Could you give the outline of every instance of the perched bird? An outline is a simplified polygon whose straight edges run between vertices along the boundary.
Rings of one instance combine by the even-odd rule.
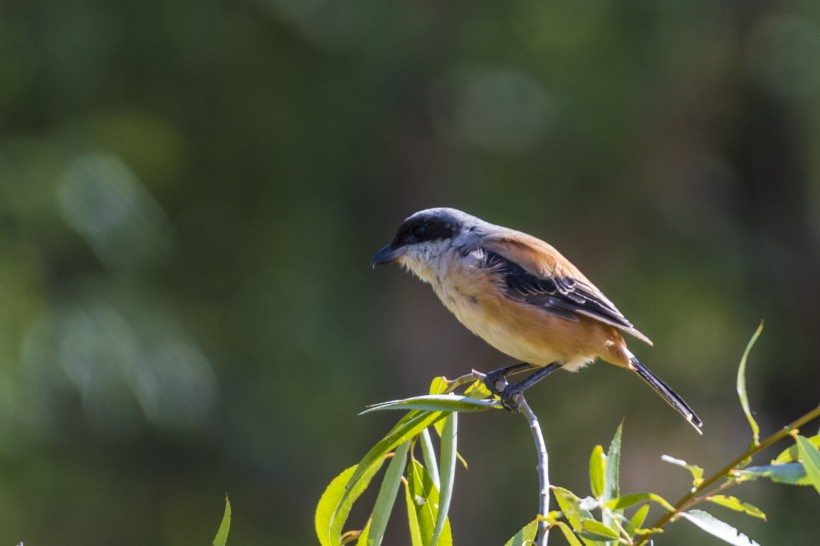
[[[373,257],[371,266],[397,262],[431,286],[444,305],[470,330],[495,348],[521,362],[486,374],[485,381],[490,390],[500,395],[505,406],[514,410],[514,397],[559,368],[576,371],[598,358],[635,372],[699,432],[702,422],[687,403],[673,390],[641,363],[628,349],[622,333],[626,333],[650,345],[651,341],[631,324],[607,297],[575,266],[548,243],[522,232],[491,224],[464,212],[450,208],[431,208],[414,213],[402,223],[392,241]],[[506,376],[529,369],[537,370],[517,384],[507,385]]]

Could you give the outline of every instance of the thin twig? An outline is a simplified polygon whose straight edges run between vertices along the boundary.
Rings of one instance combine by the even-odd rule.
[[[547,546],[549,528],[547,518],[549,511],[549,485],[548,470],[549,466],[547,449],[538,419],[522,394],[516,394],[514,398],[515,408],[527,418],[535,443],[538,460],[537,469],[539,477],[539,511],[538,530],[535,543],[539,546]]]
[[[463,375],[452,380],[445,380],[448,385],[445,391],[447,393],[453,392],[456,389],[464,384],[479,381],[483,381],[486,376],[484,373],[474,370],[473,369],[470,373]]]

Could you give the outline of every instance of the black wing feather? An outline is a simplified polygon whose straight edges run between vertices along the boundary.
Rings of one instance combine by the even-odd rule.
[[[632,329],[633,325],[595,288],[580,280],[568,276],[542,277],[529,272],[516,263],[495,252],[482,249],[482,255],[485,266],[493,269],[503,278],[505,295],[509,298],[536,306],[568,320],[578,321],[580,314],[621,328]]]

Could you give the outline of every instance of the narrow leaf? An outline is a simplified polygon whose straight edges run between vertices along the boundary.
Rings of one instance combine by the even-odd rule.
[[[748,421],[752,432],[753,440],[753,445],[759,445],[759,427],[756,421],[753,417],[750,408],[746,384],[746,365],[750,352],[761,333],[764,325],[762,320],[760,324],[748,343],[741,359],[738,371],[736,388],[740,403]]]
[[[562,512],[575,532],[580,532],[583,528],[583,520],[594,519],[590,512],[581,506],[581,499],[568,490],[560,487],[552,486],[551,488],[554,496]],[[592,541],[582,537],[583,542],[589,545]]]
[[[439,500],[439,493],[433,484],[425,468],[416,460],[412,459],[408,467],[408,481],[412,498],[416,511],[423,546],[431,546],[431,541],[437,517]],[[444,527],[438,540],[437,546],[452,546],[452,538],[450,529],[449,520],[445,520]]]
[[[440,489],[440,483],[438,471],[438,465],[430,433],[428,428],[425,428],[422,432],[420,437],[423,457],[425,465],[435,486]]]
[[[726,542],[735,546],[759,546],[759,544],[749,538],[730,525],[701,510],[691,510],[679,514],[683,517],[706,532]]]
[[[392,511],[407,459],[407,455],[410,444],[409,440],[398,446],[387,469],[375,503],[371,518],[366,546],[379,546],[382,541],[390,515]]]
[[[450,413],[445,419],[441,439],[441,465],[440,474],[441,482],[438,513],[431,543],[435,546],[446,521],[452,496],[455,475],[457,446],[458,424],[458,413]]]
[[[599,498],[604,494],[604,477],[606,469],[606,458],[601,445],[596,445],[591,454],[589,464],[589,475],[591,492],[594,497]]]
[[[429,391],[429,394],[434,395],[444,394],[448,387],[448,383],[444,377],[439,376],[434,378],[431,383]]]
[[[338,536],[335,541],[331,540],[331,524],[334,514],[345,491],[345,486],[355,471],[358,465],[354,465],[346,469],[332,480],[323,493],[317,506],[314,519],[316,533],[321,545],[326,546],[339,543]]]
[[[601,501],[606,502],[619,496],[619,469],[621,453],[622,423],[620,423],[614,435],[605,459],[605,476],[603,493],[601,497]],[[604,510],[602,513],[602,523],[608,528],[613,529],[617,529],[617,523],[613,520],[613,516],[609,510]],[[616,510],[618,516],[623,511]]]
[[[438,499],[438,493],[435,489],[429,476],[422,465],[416,459],[411,459],[408,469],[407,479],[410,487],[410,491],[415,509],[423,546],[429,546],[433,531],[436,514],[436,507]]]
[[[534,520],[526,525],[507,541],[504,546],[524,546],[529,544],[536,539],[535,538],[538,528],[538,520]]]
[[[582,526],[582,530],[578,532],[581,536],[594,541],[602,542],[606,542],[619,539],[619,535],[617,531],[611,529],[603,523],[593,519],[583,520]]]
[[[557,522],[552,526],[558,527],[561,532],[562,532],[564,537],[571,546],[583,546],[582,542],[578,538],[573,532],[571,528],[567,524],[563,522]]]
[[[410,484],[406,479],[404,482],[405,498],[407,510],[409,528],[411,540],[411,546],[423,546],[422,536],[416,509],[417,507],[415,500],[412,494]]]
[[[225,501],[225,508],[222,520],[212,544],[215,546],[225,546],[226,544],[229,532],[231,520],[231,506],[228,498],[226,494]]]
[[[798,452],[798,445],[796,443],[781,452],[772,462],[775,463],[783,463],[797,461],[799,457]],[[820,448],[820,435],[816,435],[809,438],[808,439],[815,447]]]
[[[748,503],[739,500],[737,497],[724,495],[711,495],[705,499],[713,503],[730,509],[736,511],[741,512],[760,519],[766,520],[766,515],[758,508]]]
[[[334,541],[331,537],[331,523],[336,512],[342,497],[345,492],[345,487],[356,470],[358,465],[353,465],[345,470],[334,478],[326,488],[321,497],[316,509],[314,520],[315,528],[317,536],[322,546],[330,546],[334,544],[339,544],[340,538],[336,536]]]
[[[486,386],[483,381],[475,381],[464,391],[466,396],[467,395],[474,398],[489,398],[493,396],[493,395]]]
[[[605,486],[602,500],[605,502],[619,496],[619,469],[621,453],[622,424],[620,424],[617,429],[609,448],[606,459]]]
[[[820,450],[815,446],[805,437],[798,435],[797,438],[798,452],[802,461],[807,477],[819,494],[820,492]]]
[[[698,487],[703,481],[703,475],[704,471],[702,467],[695,465],[690,465],[685,461],[666,455],[662,455],[662,461],[682,467],[688,470],[691,474],[693,478],[693,486]]]
[[[631,532],[633,534],[637,531],[641,529],[645,521],[649,511],[650,506],[649,504],[645,504],[638,508],[629,520],[633,529]]]
[[[359,463],[345,488],[346,490],[353,489],[361,478],[367,473],[371,471],[374,464],[381,465],[386,454],[400,444],[418,435],[423,430],[445,416],[441,412],[411,411],[401,418],[391,431],[370,450]],[[346,493],[341,500],[345,500]]]
[[[605,504],[606,507],[614,510],[617,509],[624,509],[639,503],[647,501],[653,501],[665,508],[667,511],[674,512],[675,508],[667,501],[657,494],[651,493],[635,493],[619,497],[610,501]]]
[[[364,529],[359,533],[358,537],[355,536],[355,531],[348,532],[342,535],[342,544],[344,545],[352,543],[353,539],[356,539],[356,546],[367,546],[369,541],[369,536],[372,522],[372,518],[368,520],[368,521]]]
[[[755,480],[760,477],[767,478],[774,482],[792,485],[812,485],[802,464],[796,461],[791,463],[768,465],[753,467],[748,467],[742,470],[735,471],[735,474],[747,480]]]
[[[359,477],[354,484],[350,484],[353,476],[357,474],[360,465],[351,466],[333,479],[324,492],[317,506],[315,517],[315,526],[318,538],[322,546],[336,546],[340,544],[342,530],[354,502],[364,492],[373,476],[380,468],[384,460],[383,456],[375,463],[370,465]]]
[[[591,513],[587,510],[581,507],[581,499],[577,497],[574,493],[564,488],[556,486],[552,486],[552,490],[562,512],[572,527],[577,530],[582,528],[582,521],[586,519],[593,519]]]
[[[370,406],[359,415],[362,415],[376,411],[391,410],[407,410],[411,409],[429,411],[458,412],[476,412],[491,409],[504,409],[498,400],[485,400],[477,399],[467,396],[459,396],[451,394],[439,394],[437,395],[425,395],[399,400],[384,402]]]
[[[321,531],[320,542],[325,541],[332,546],[336,546],[339,542],[342,530],[354,502],[363,492],[367,487],[374,474],[379,470],[387,453],[398,445],[418,435],[424,429],[442,418],[443,414],[439,412],[412,411],[404,415],[388,434],[373,447],[353,469],[340,494],[337,488],[325,490],[328,497],[325,504],[320,499],[320,505],[325,509],[330,509],[329,515],[324,512],[320,514],[318,507],[316,517],[317,533],[320,525],[329,524]]]

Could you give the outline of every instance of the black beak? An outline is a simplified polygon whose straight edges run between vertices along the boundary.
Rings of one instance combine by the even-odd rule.
[[[371,261],[371,267],[376,268],[374,266],[388,264],[394,262],[400,258],[403,254],[402,249],[393,247],[392,244],[388,244],[377,252]]]

